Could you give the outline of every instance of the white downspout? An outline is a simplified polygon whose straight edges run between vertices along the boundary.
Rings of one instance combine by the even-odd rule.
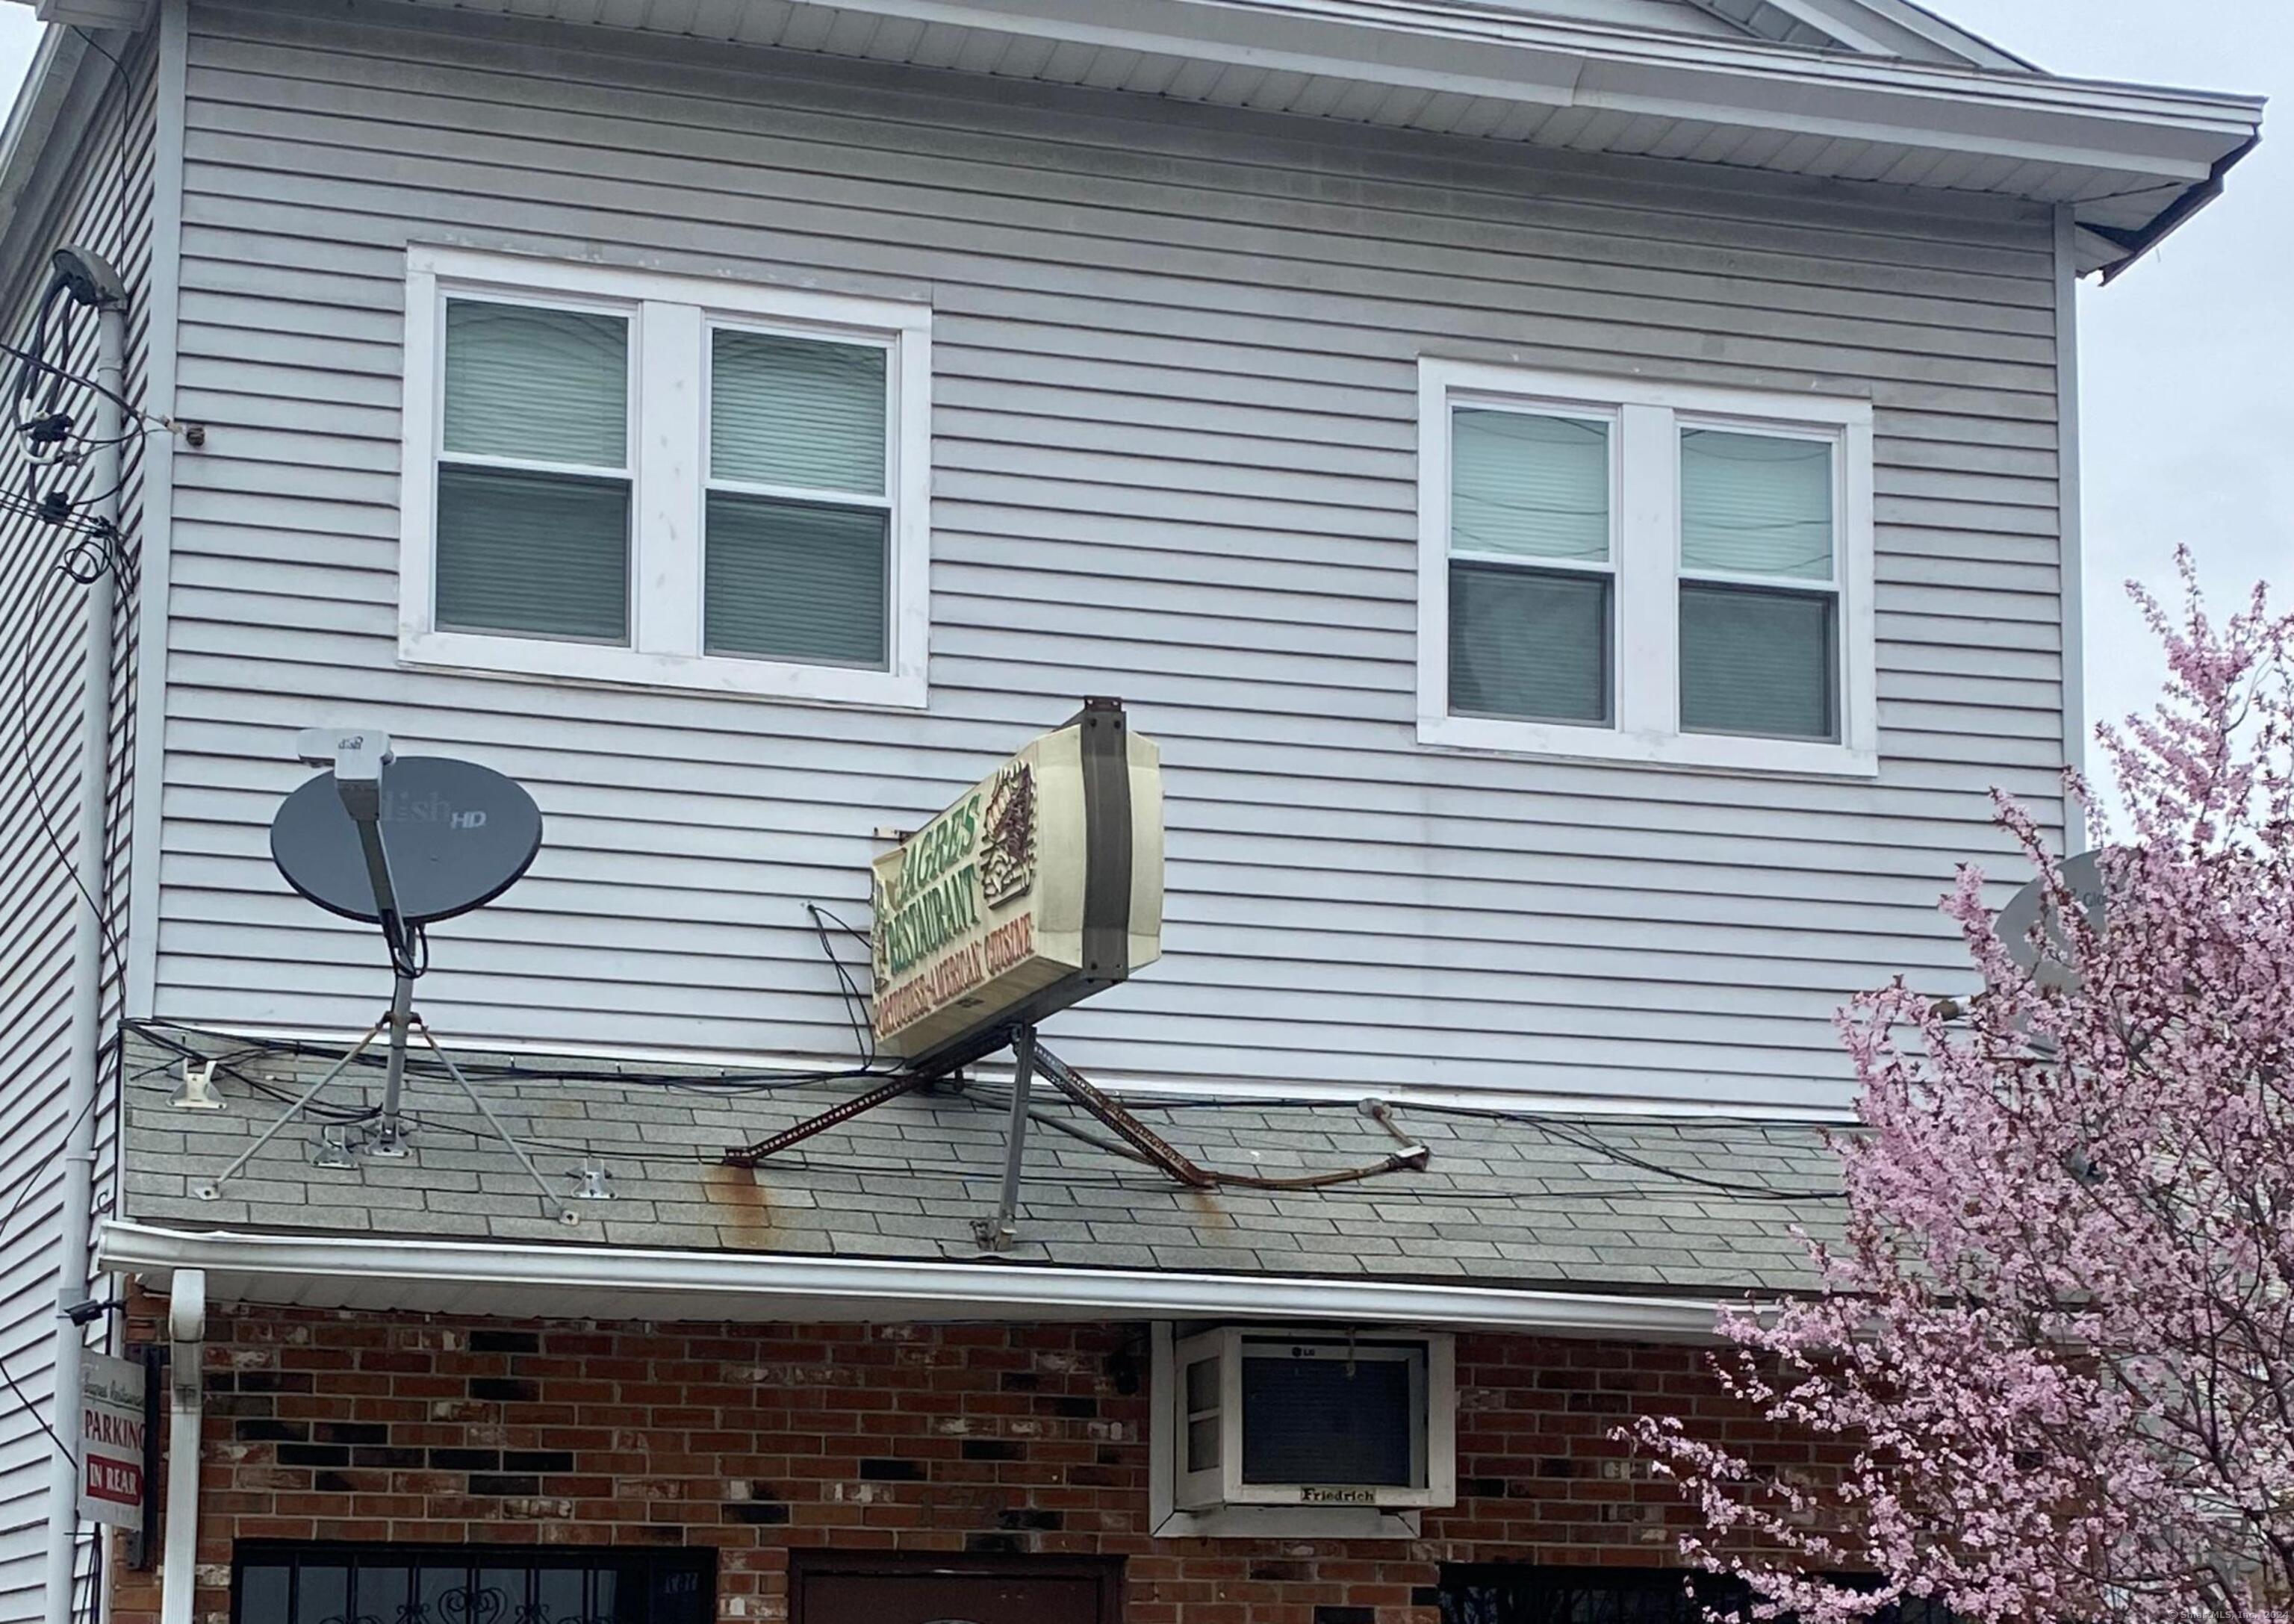
[[[78,1433],[85,1333],[69,1313],[91,1299],[91,1234],[104,983],[105,920],[75,894],[70,1039],[64,1107],[68,1124],[57,1267],[58,1294],[53,1364],[55,1432],[65,1445]],[[116,571],[107,566],[85,586],[81,662],[81,706],[75,854],[80,883],[98,904],[105,904],[104,857],[108,848],[107,800]],[[92,476],[92,516],[117,526],[120,508],[126,304],[116,272],[83,249],[81,263],[96,271],[89,299],[97,307],[98,345]],[[77,1561],[79,1468],[74,1454],[61,1445],[53,1452],[50,1479],[45,1617],[47,1624],[71,1624]]]
[[[162,1569],[161,1624],[191,1624],[197,1586],[196,1562],[203,1393],[201,1371],[207,1305],[205,1271],[188,1269],[175,1271],[170,1293],[168,1328],[172,1347],[170,1368],[170,1416]]]
[[[2055,214],[2055,343],[2058,432],[2061,636],[2062,735],[2066,767],[2084,772],[2088,739],[2084,686],[2086,671],[2082,487],[2078,318],[2078,281],[2076,222],[2072,205],[2059,205]],[[2083,851],[2088,843],[2080,809],[2066,802],[2064,849],[2067,854]]]

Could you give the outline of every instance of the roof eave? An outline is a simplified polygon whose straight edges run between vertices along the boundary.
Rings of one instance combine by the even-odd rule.
[[[14,219],[65,106],[87,46],[72,29],[52,27],[45,29],[0,134],[0,236],[4,236]]]
[[[2144,227],[2135,231],[2090,224],[2083,228],[2113,246],[2117,255],[2100,266],[2103,285],[2112,282],[2222,193],[2228,171],[2260,144],[2258,133],[2216,163],[2207,179],[2189,188]]]
[[[458,1312],[506,1318],[590,1317],[723,1321],[913,1320],[1021,1322],[1182,1319],[1411,1325],[1547,1336],[1696,1342],[1715,1341],[1718,1298],[1332,1278],[1061,1268],[1004,1263],[927,1262],[416,1238],[185,1230],[112,1218],[98,1232],[98,1268],[164,1280],[179,1269],[203,1270],[217,1300],[388,1312]]]
[[[2118,199],[2114,229],[2140,231],[2124,199],[2152,183],[2169,199],[2208,183],[2225,159],[2257,139],[2264,103],[2257,97],[2054,77],[2032,72],[1648,32],[1444,5],[1437,0],[805,0],[850,13],[1153,54],[1177,54],[1231,68],[1343,77],[1411,90],[1498,99],[1550,109],[1709,122],[1716,126],[1901,151],[1909,170],[1922,155],[1995,160],[2007,169],[2093,172],[2082,197],[2002,183],[1965,189],[2107,209]]]

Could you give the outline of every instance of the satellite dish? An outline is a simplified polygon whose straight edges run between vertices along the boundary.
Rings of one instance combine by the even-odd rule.
[[[2043,880],[2035,879],[2017,892],[1995,918],[1996,930],[2010,959],[2041,986],[2069,991],[2079,984],[2078,973],[2058,958],[2044,957],[2033,936],[2035,929],[2043,930],[2046,941],[2059,948],[2069,947],[2054,901]],[[2094,931],[2104,930],[2109,890],[2100,865],[2101,851],[2088,850],[2069,857],[2060,865],[2063,881]]]
[[[475,763],[443,757],[400,757],[392,762],[381,784],[379,820],[402,919],[413,927],[468,913],[500,897],[527,871],[540,850],[541,816],[531,796],[511,779]],[[356,824],[344,804],[334,772],[316,775],[287,798],[272,823],[271,843],[274,863],[295,890],[319,906],[348,919],[380,922],[375,889]]]

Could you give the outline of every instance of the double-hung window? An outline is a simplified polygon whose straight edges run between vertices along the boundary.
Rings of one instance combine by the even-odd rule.
[[[401,656],[418,664],[822,702],[919,707],[924,701],[927,607],[930,315],[925,308],[797,290],[431,248],[410,250],[402,543]]]
[[[1871,428],[1868,402],[1543,374],[1433,359],[1421,362],[1420,738],[1432,745],[1690,767],[1864,775],[1877,771],[1872,598]]]

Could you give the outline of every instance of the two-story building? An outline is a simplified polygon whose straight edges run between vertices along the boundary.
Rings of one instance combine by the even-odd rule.
[[[1819,1127],[1851,1104],[1833,1011],[1889,976],[1957,987],[1964,960],[1935,904],[1960,863],[1998,857],[1995,787],[2064,824],[2061,770],[2081,747],[2075,285],[2125,269],[2211,199],[2259,131],[2252,99],[2057,78],[1901,0],[41,0],[51,26],[0,149],[0,272],[12,382],[0,522],[7,981],[0,1011],[0,1617],[249,1624],[1595,1624],[1688,1616],[1672,1562],[1685,1513],[1609,1433],[1637,1410],[1689,1412],[1764,1460],[1824,1471],[1823,1451],[1728,1413],[1700,1372],[1717,1300],[1807,1283],[1796,1229],[1831,1213]],[[466,888],[486,905],[398,938],[313,905],[273,859],[311,727],[387,732],[398,759],[460,758],[524,786],[541,838]],[[1037,881],[1070,886],[1075,940],[1127,968],[1044,1020],[1032,1093],[1002,1050],[920,1079],[884,1038],[928,1015],[972,1027],[1021,1006],[980,989],[1052,939],[963,934]],[[1119,848],[1066,840],[1047,744],[1021,796],[1000,765],[1096,696],[1119,696],[1135,765]],[[149,1360],[148,1424],[111,1429],[95,1510],[143,1522],[140,1542],[86,1520],[85,1349]],[[871,912],[903,860],[974,899],[870,948]],[[413,824],[508,828],[446,797],[398,813],[400,881],[426,882]],[[386,1086],[394,957],[423,974],[402,1091]],[[925,826],[982,779],[1005,844],[986,881],[989,811]]]

